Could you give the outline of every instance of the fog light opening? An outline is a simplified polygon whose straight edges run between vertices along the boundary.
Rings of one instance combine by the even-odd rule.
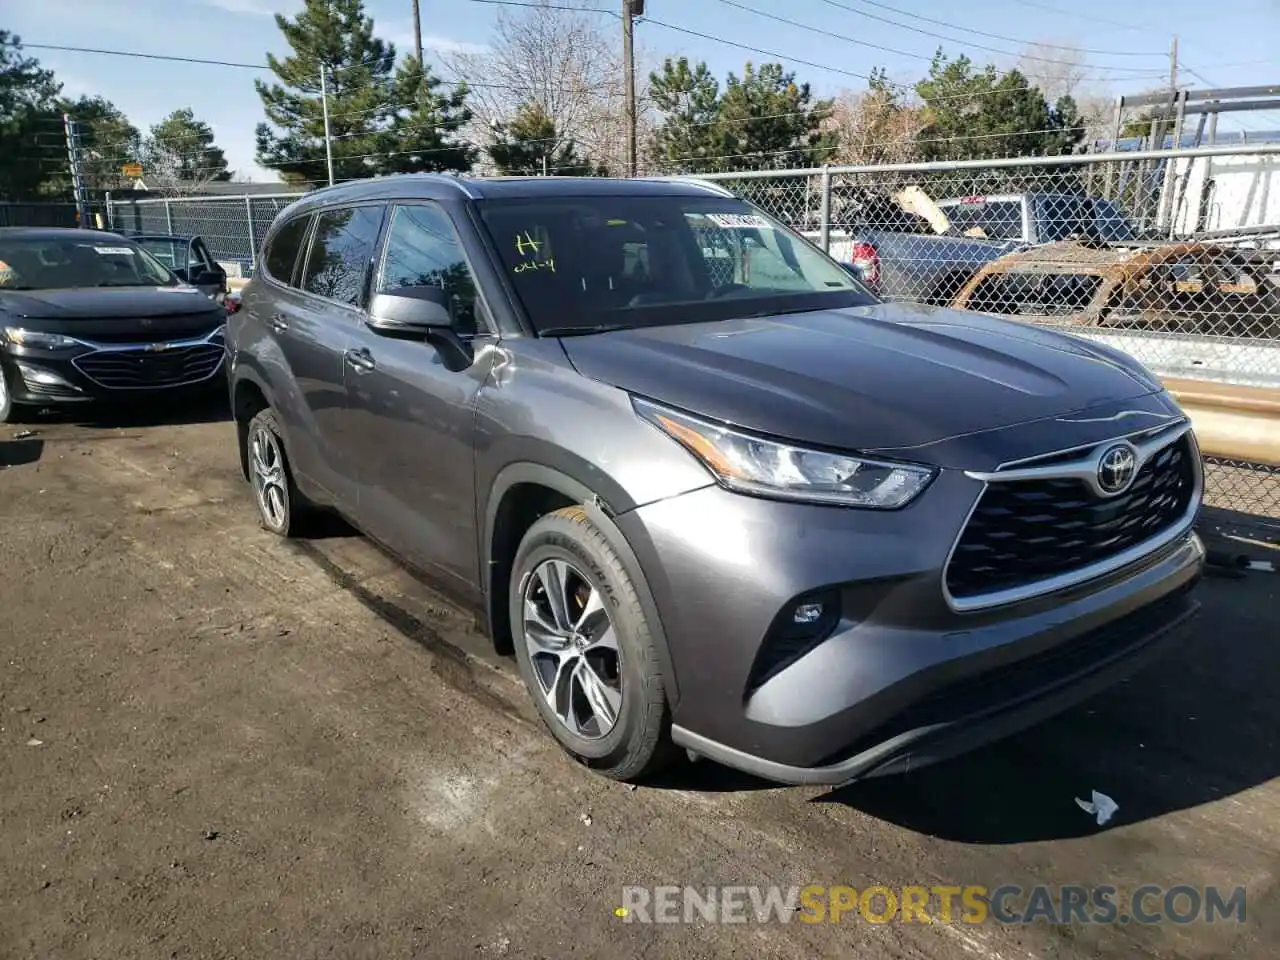
[[[16,365],[24,381],[30,386],[40,386],[65,388],[71,390],[80,391],[78,387],[56,374],[32,365],[18,361]]]

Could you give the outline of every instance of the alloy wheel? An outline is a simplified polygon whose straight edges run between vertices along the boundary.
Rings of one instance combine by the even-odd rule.
[[[250,459],[255,493],[264,522],[273,530],[282,530],[288,520],[288,484],[283,457],[278,437],[271,431],[263,427],[256,427],[250,438]]]
[[[621,658],[617,635],[600,592],[573,564],[554,558],[539,564],[528,578],[523,591],[523,631],[533,673],[552,712],[570,733],[587,740],[598,740],[608,735],[617,724],[622,705]]]

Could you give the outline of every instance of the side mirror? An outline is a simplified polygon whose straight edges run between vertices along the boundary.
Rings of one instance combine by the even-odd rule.
[[[207,270],[199,272],[189,281],[192,285],[203,286],[216,284],[221,285],[224,280],[223,275],[217,272]]]
[[[442,289],[434,286],[403,288],[393,293],[376,294],[372,299],[366,324],[374,332],[387,336],[425,339],[429,335],[442,329],[450,329],[452,322],[446,303],[446,295]]]
[[[384,336],[401,339],[424,340],[436,346],[446,367],[454,371],[465,369],[473,363],[474,355],[471,345],[461,339],[453,328],[453,321],[447,306],[448,298],[444,290],[434,286],[403,287],[395,292],[374,295],[370,304],[366,325],[374,332]]]

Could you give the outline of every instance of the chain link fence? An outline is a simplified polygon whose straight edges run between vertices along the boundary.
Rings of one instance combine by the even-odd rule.
[[[1197,423],[1207,465],[1207,503],[1245,514],[1280,519],[1280,144],[1176,151],[834,168],[817,170],[706,175],[810,237],[882,297],[981,312],[1054,328],[1122,349],[1160,375]],[[1270,431],[1258,429],[1258,412],[1270,410]]]
[[[256,264],[257,253],[275,216],[302,194],[281,194],[134,200],[109,199],[107,206],[110,229],[131,234],[199,235],[203,237],[214,257],[220,261],[241,264],[246,271]]]

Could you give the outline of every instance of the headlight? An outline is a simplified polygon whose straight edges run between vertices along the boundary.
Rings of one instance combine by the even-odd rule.
[[[687,448],[729,489],[768,497],[873,509],[893,509],[904,506],[925,489],[937,471],[927,467],[873,460],[858,456],[807,449],[752,436],[638,399],[632,399],[637,413]]]
[[[80,342],[73,338],[61,335],[12,327],[5,327],[3,331],[5,338],[10,342],[21,346],[53,350],[57,350],[80,346]]]

